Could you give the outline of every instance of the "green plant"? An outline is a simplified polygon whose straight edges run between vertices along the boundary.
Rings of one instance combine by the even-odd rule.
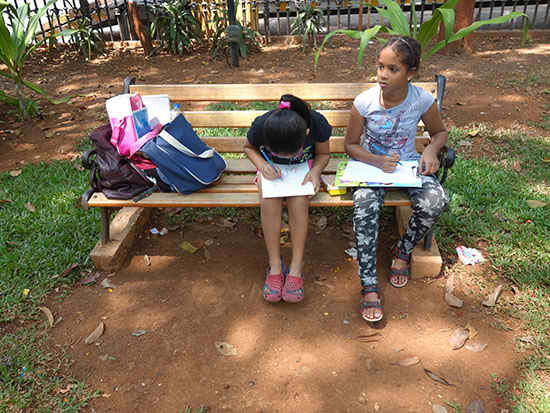
[[[152,6],[154,17],[150,27],[152,37],[158,36],[161,47],[173,54],[181,55],[185,52],[189,53],[200,43],[202,34],[200,23],[193,13],[191,2],[188,0],[169,0]]]
[[[231,43],[232,38],[238,39],[238,47],[241,57],[246,58],[251,51],[258,51],[262,48],[259,40],[260,34],[249,27],[243,27],[241,23],[237,21],[234,26],[229,26],[229,20],[225,8],[223,14],[216,13],[212,19],[213,31],[210,40],[210,56],[214,59],[222,54],[229,63]],[[235,0],[235,9],[239,8],[239,1]]]
[[[44,97],[53,104],[66,102],[71,98],[57,99],[52,99],[45,91],[35,84],[24,79],[23,74],[24,66],[28,58],[38,46],[45,42],[46,38],[36,41],[36,32],[40,19],[56,0],[50,0],[31,17],[28,3],[16,8],[5,0],[0,0],[0,62],[5,65],[6,69],[0,70],[0,75],[9,79],[15,84],[16,96],[9,96],[3,90],[0,94],[0,101],[18,107],[24,118],[38,114],[38,109],[34,100],[25,96],[23,89],[27,88]],[[75,31],[71,29],[56,33],[53,37],[72,35]],[[9,29],[6,23],[8,18],[12,23]]]
[[[327,35],[313,59],[316,67],[321,52],[324,46],[334,35],[343,34],[353,39],[360,39],[358,58],[358,66],[362,61],[364,52],[370,40],[374,38],[380,42],[386,42],[385,38],[379,37],[379,33],[385,33],[392,35],[413,37],[420,43],[422,51],[422,60],[426,59],[443,48],[448,44],[462,39],[482,26],[489,24],[501,24],[519,17],[525,17],[522,38],[522,45],[526,43],[529,19],[526,14],[519,12],[512,12],[506,15],[483,21],[477,21],[465,28],[453,33],[455,17],[455,8],[459,0],[449,0],[444,4],[435,9],[431,18],[418,27],[414,2],[411,2],[412,24],[412,30],[404,13],[399,4],[391,0],[379,0],[383,7],[368,6],[375,8],[380,16],[388,20],[390,26],[377,25],[362,32],[355,30],[336,30]],[[437,34],[441,23],[444,27],[444,39],[430,46]]]
[[[101,36],[99,34],[99,29],[93,27],[91,18],[85,16],[78,19],[78,21],[75,35],[72,38],[76,48],[82,53],[86,60],[90,59],[93,52],[101,50],[103,43]]]
[[[317,49],[317,36],[326,22],[321,10],[318,8],[313,6],[311,0],[296,0],[297,16],[291,26],[291,34],[298,34],[302,36],[302,51],[304,51],[307,45],[308,40],[313,43],[313,47]]]

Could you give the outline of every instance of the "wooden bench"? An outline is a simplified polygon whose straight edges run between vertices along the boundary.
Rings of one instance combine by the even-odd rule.
[[[182,106],[186,117],[194,128],[248,128],[256,117],[266,111],[259,110],[224,110],[220,111],[206,110],[207,104],[217,102],[233,102],[238,105],[250,102],[273,102],[274,109],[281,95],[287,93],[293,94],[309,102],[327,102],[337,108],[328,110],[319,110],[334,128],[344,128],[348,125],[349,109],[354,98],[363,91],[375,85],[374,83],[288,84],[195,84],[160,85],[135,84],[135,78],[126,78],[123,92],[145,95],[167,94],[172,102],[179,102]],[[252,163],[245,157],[226,159],[228,166],[221,183],[189,195],[174,193],[155,193],[137,202],[130,200],[109,200],[101,193],[95,193],[83,201],[85,207],[97,207],[101,209],[101,246],[110,243],[110,214],[115,208],[126,207],[160,208],[169,207],[259,207],[257,188],[253,181],[256,172]],[[425,239],[424,248],[417,248],[413,254],[412,268],[414,275],[438,275],[441,265],[441,258],[431,233]],[[397,190],[386,193],[385,205],[397,207],[396,214],[399,230],[404,231],[410,215],[410,201],[405,191]],[[246,131],[242,136],[234,137],[208,136],[201,139],[220,153],[242,154],[246,140]],[[320,192],[310,200],[310,207],[353,206],[351,189],[346,195],[332,196],[325,192]],[[437,75],[436,82],[415,83],[435,96],[440,109],[444,91],[445,78]],[[332,154],[345,154],[343,136],[331,136],[330,149]],[[448,150],[442,154],[443,180],[454,159],[454,151]],[[335,174],[339,159],[331,158],[323,174]],[[420,153],[429,142],[429,137],[419,135],[415,144]],[[426,265],[419,265],[421,257],[425,257]]]

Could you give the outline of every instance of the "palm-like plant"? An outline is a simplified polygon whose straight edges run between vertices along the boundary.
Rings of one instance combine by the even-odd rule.
[[[326,21],[320,9],[315,7],[310,0],[296,0],[297,12],[297,16],[291,27],[291,34],[298,34],[302,36],[302,51],[304,51],[306,47],[308,39],[312,40],[314,48],[317,48],[317,35],[321,30]]]
[[[71,98],[59,99],[52,99],[45,91],[35,84],[24,79],[23,74],[24,64],[37,47],[47,40],[47,38],[36,41],[36,31],[41,17],[46,13],[48,9],[56,0],[50,0],[31,17],[28,3],[16,8],[5,0],[0,0],[0,62],[6,66],[6,70],[0,70],[0,76],[6,77],[15,83],[16,97],[7,95],[4,91],[0,91],[0,101],[13,106],[16,98],[19,109],[24,117],[38,113],[36,102],[32,99],[26,97],[24,93],[25,88],[45,97],[50,102],[55,104],[67,101]],[[53,35],[57,37],[73,34],[76,30],[66,30]],[[12,24],[9,29],[5,21],[5,15],[11,18]]]
[[[526,42],[529,20],[526,14],[519,12],[514,12],[488,20],[478,21],[465,28],[453,33],[455,14],[454,10],[459,0],[449,0],[444,4],[434,10],[431,18],[425,22],[418,28],[414,2],[411,2],[412,24],[412,30],[403,11],[397,3],[391,0],[378,0],[384,7],[374,7],[380,15],[388,20],[390,26],[377,25],[364,31],[352,30],[336,30],[327,35],[313,59],[316,67],[321,52],[325,44],[336,34],[343,34],[353,39],[360,39],[358,58],[358,66],[362,61],[365,49],[371,39],[375,39],[381,42],[386,42],[384,38],[378,37],[379,33],[386,33],[391,35],[406,36],[412,37],[420,43],[422,50],[422,60],[426,59],[450,43],[460,40],[482,26],[488,24],[501,24],[519,17],[525,17],[522,38],[522,45]],[[437,33],[442,22],[444,26],[444,39],[429,47]]]
[[[191,52],[195,46],[199,44],[202,36],[201,25],[192,12],[191,4],[189,0],[169,0],[158,5],[154,5],[153,9],[155,16],[154,20],[151,24],[151,36],[153,37],[158,34],[159,41],[162,47],[172,53],[180,55],[186,52]]]

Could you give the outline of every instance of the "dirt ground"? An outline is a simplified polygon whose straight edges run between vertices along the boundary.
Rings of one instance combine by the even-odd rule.
[[[486,412],[504,412],[508,407],[496,390],[499,379],[514,383],[519,377],[518,363],[526,354],[517,352],[515,339],[524,328],[516,318],[506,318],[484,307],[471,277],[486,270],[481,265],[471,270],[447,259],[446,267],[461,276],[456,293],[466,302],[462,310],[451,309],[443,301],[445,279],[414,279],[404,290],[393,289],[386,281],[390,261],[389,250],[396,233],[390,216],[384,220],[381,232],[378,265],[384,299],[385,319],[381,326],[372,327],[359,318],[359,286],[356,263],[343,252],[350,246],[349,223],[342,225],[329,215],[327,228],[321,231],[316,226],[317,214],[311,220],[305,270],[306,301],[297,305],[264,303],[261,295],[266,263],[263,240],[256,235],[257,216],[251,211],[241,213],[233,227],[224,226],[215,218],[183,223],[162,238],[144,232],[131,251],[127,266],[112,276],[103,275],[94,285],[78,286],[61,304],[52,299],[47,305],[62,322],[53,329],[51,343],[66,348],[73,362],[72,373],[102,394],[91,402],[90,412],[178,412],[188,406],[208,406],[212,412],[431,412],[432,404],[456,403],[464,408],[475,398],[483,401]],[[22,124],[9,115],[0,120],[0,170],[9,170],[30,162],[78,156],[72,148],[90,129],[105,122],[104,99],[121,92],[123,78],[130,74],[147,83],[345,82],[370,80],[374,72],[371,57],[361,70],[356,67],[356,45],[343,40],[321,57],[318,72],[312,70],[312,56],[280,42],[242,62],[239,68],[229,68],[224,61],[209,62],[205,54],[178,58],[158,54],[145,62],[140,51],[118,49],[84,64],[68,52],[37,57],[29,77],[54,94],[78,96],[69,104],[45,107],[43,120]],[[419,80],[431,80],[437,72],[449,78],[443,112],[447,125],[463,126],[486,121],[495,127],[518,127],[531,134],[548,133],[536,125],[549,110],[550,66],[550,32],[532,32],[530,45],[520,49],[518,33],[481,34],[477,38],[477,51],[472,55],[436,55],[424,65]],[[489,344],[483,352],[450,349],[449,338],[456,327],[469,325],[479,332],[471,341]],[[86,345],[83,340],[103,320],[106,330],[96,344]],[[427,377],[424,368],[448,380],[452,385],[446,386]],[[184,240],[202,248],[192,255],[179,247]],[[167,225],[165,216],[157,214],[149,227]],[[417,356],[419,363],[402,367],[398,362]],[[106,276],[114,285],[110,292],[99,284]],[[479,152],[491,149],[477,141]],[[291,249],[285,248],[282,256],[288,261]],[[508,290],[501,299],[511,299]]]

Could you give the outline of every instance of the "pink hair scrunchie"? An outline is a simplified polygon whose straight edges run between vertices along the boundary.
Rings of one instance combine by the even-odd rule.
[[[279,108],[282,109],[291,109],[291,103],[287,101],[281,101],[280,104]]]

